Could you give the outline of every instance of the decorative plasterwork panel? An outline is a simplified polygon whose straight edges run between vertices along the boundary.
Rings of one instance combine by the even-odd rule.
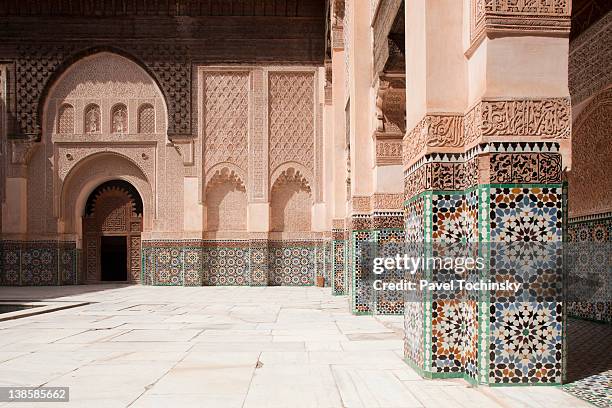
[[[380,166],[402,164],[402,136],[394,137],[387,137],[383,135],[378,135],[376,138],[376,165]]]
[[[521,138],[530,137],[542,139],[569,139],[571,131],[571,106],[569,98],[553,98],[549,99],[509,100],[483,100],[475,106],[466,114],[464,122],[465,140],[466,147],[484,138],[491,140],[508,137],[515,138]]]
[[[286,72],[269,72],[269,156],[270,170],[273,171],[284,162],[293,161],[301,164],[314,174],[315,127],[314,84],[314,73],[308,72]]]
[[[417,158],[420,153],[427,150],[427,147],[446,148],[460,148],[464,146],[463,133],[463,119],[462,115],[452,114],[431,114],[426,116],[404,137],[403,148],[404,164],[407,165],[412,161]]]
[[[371,198],[368,196],[352,196],[352,209],[353,213],[370,213],[372,209],[371,204]]]
[[[593,95],[612,83],[612,49],[609,45],[612,41],[612,12],[609,13],[583,33],[575,40],[570,43],[569,66],[569,85],[572,101],[574,105]]]
[[[252,91],[251,100],[252,110],[251,129],[249,143],[249,185],[250,201],[255,202],[266,202],[268,198],[268,107],[268,72],[260,69],[254,69],[252,72]]]
[[[343,28],[342,33],[343,33],[344,53],[344,84],[345,94],[347,98],[349,97],[350,81],[351,81],[350,68],[351,41],[352,35],[352,22],[351,3],[357,0],[344,0]]]
[[[217,72],[205,72],[203,77],[204,89],[204,99],[203,103],[204,115],[204,149],[205,171],[217,164],[223,162],[233,163],[245,171],[247,170],[249,115],[249,72],[241,72],[219,71]]]
[[[42,129],[42,117],[38,107],[42,105],[45,90],[49,88],[51,79],[62,72],[74,62],[74,56],[93,45],[89,43],[81,48],[64,42],[63,44],[24,44],[19,46],[16,62],[16,126],[14,133],[33,137],[39,140]],[[191,136],[191,66],[188,62],[188,49],[184,46],[176,44],[170,47],[163,44],[139,44],[133,47],[127,47],[126,52],[131,53],[143,63],[154,76],[166,98],[168,114],[168,135]],[[105,87],[105,92],[109,91],[110,87]],[[145,94],[137,94],[140,98]]]
[[[555,33],[569,33],[571,21],[570,22],[571,0],[471,0],[472,4],[471,21],[471,37],[473,41],[480,38],[486,33],[505,32],[509,31],[520,32],[530,35],[534,32]]]
[[[610,193],[612,189],[612,159],[612,145],[610,141],[610,130],[612,126],[612,88],[609,88],[594,98],[576,120],[572,137],[572,168],[568,175],[568,196],[570,216],[575,217],[612,211],[612,203],[610,199]]]
[[[345,220],[343,219],[332,219],[332,229],[335,230],[344,230]]]
[[[387,193],[376,193],[372,195],[371,202],[371,206],[373,210],[401,210],[403,207],[403,202],[404,194],[402,193],[395,194]]]

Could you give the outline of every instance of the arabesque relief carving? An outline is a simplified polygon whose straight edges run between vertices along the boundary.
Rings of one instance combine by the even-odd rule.
[[[612,83],[612,49],[609,45],[612,41],[612,13],[608,12],[607,14],[581,34],[578,38],[570,42],[569,61],[569,86],[573,105],[577,104],[592,96]]]
[[[402,164],[402,138],[400,137],[385,138],[385,136],[379,135],[376,140],[376,165],[389,165]]]
[[[236,165],[244,171],[247,171],[248,124],[249,72],[240,72],[220,71],[204,73],[204,117],[205,123],[204,132],[204,157],[206,170],[221,162],[228,162]]]
[[[282,163],[293,161],[300,163],[314,174],[314,151],[315,147],[314,122],[314,74],[306,72],[269,72],[269,159],[271,173]]]
[[[610,191],[612,191],[612,162],[610,158],[612,154],[612,145],[610,141],[610,130],[612,126],[612,88],[607,88],[595,97],[584,109],[578,117],[575,122],[572,138],[572,167],[568,174],[568,196],[570,216],[573,217],[604,213],[612,211],[612,203],[610,199]]]
[[[569,139],[571,130],[571,106],[569,98],[550,98],[552,99],[524,100],[486,100],[482,101],[472,108],[465,116],[465,139],[466,147],[484,137],[534,137],[546,139]]]
[[[407,164],[416,158],[423,151],[428,147],[458,148],[464,146],[463,131],[463,116],[455,114],[431,114],[426,116],[404,137],[403,148],[404,164]]]

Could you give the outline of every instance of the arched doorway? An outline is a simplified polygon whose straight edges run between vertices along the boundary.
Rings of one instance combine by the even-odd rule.
[[[122,282],[139,283],[141,267],[141,240],[143,207],[142,200],[137,190],[128,182],[121,180],[112,180],[99,185],[89,196],[83,218],[83,238],[85,279],[87,283],[106,282]]]

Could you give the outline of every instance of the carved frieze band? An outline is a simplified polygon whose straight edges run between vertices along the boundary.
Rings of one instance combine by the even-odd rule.
[[[378,166],[402,164],[402,138],[401,134],[394,136],[390,136],[383,134],[376,133],[376,165]]]
[[[550,33],[560,32],[569,33],[570,25],[571,0],[472,0],[471,27],[471,37],[473,41],[478,40],[486,33],[502,32],[509,31],[531,33],[535,31]]]
[[[375,212],[386,211],[397,211],[403,208],[403,193],[375,193],[370,196],[354,196],[352,199],[352,211],[353,215],[367,214],[371,214]]]
[[[410,163],[429,147],[455,148],[464,146],[463,135],[463,116],[455,114],[432,114],[426,116],[405,136],[403,144],[404,166]]]
[[[371,206],[374,211],[385,210],[399,210],[403,208],[403,194],[399,193],[395,194],[391,193],[376,193],[372,195],[371,202]]]
[[[353,196],[351,201],[352,205],[352,209],[353,213],[367,213],[371,212],[372,207],[371,206],[371,200],[370,196]]]
[[[569,98],[549,98],[551,99],[507,100],[483,100],[471,109],[466,115],[464,120],[465,142],[466,147],[484,138],[523,137],[531,137],[545,139],[569,139],[571,132],[571,104]]]
[[[428,154],[408,169],[405,173],[404,181],[405,185],[405,198],[408,199],[426,190],[443,191],[466,189],[477,184],[498,183],[502,184],[517,183],[530,183],[541,184],[560,183],[562,179],[562,157],[559,151],[559,144],[552,142],[522,142],[520,143],[487,143],[479,145],[463,153],[439,153]]]
[[[338,219],[332,219],[332,230],[344,230],[345,226],[345,219],[341,218],[336,218]]]

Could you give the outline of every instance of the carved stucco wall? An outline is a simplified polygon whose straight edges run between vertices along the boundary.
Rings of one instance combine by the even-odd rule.
[[[287,72],[271,72],[269,76],[269,143],[270,171],[274,172],[279,166],[289,161],[293,161],[302,164],[312,175],[314,171],[314,77],[313,73]]]
[[[300,216],[289,221],[299,223],[299,228],[292,224],[292,231],[310,231],[310,214],[315,194],[311,194],[310,187],[314,191],[321,187],[322,161],[317,159],[321,156],[321,143],[317,142],[321,132],[319,109],[316,91],[316,70],[309,68],[244,67],[226,66],[200,69],[201,121],[200,142],[204,160],[201,167],[202,173],[204,203],[207,209],[207,231],[242,231],[246,229],[246,210],[248,202],[270,202],[272,218],[285,213],[285,208],[307,208],[308,219]],[[304,196],[299,188],[288,196],[284,195],[287,191],[267,187],[284,184],[276,182],[290,171],[297,171],[308,186],[308,193]]]
[[[308,188],[307,194],[298,188],[290,207],[301,207],[305,215],[296,218],[301,224],[292,230],[308,231],[312,205],[321,182],[321,143],[317,143],[321,132],[318,98],[316,91],[316,69],[309,68],[257,67],[223,67],[219,69],[201,68],[200,89],[202,113],[200,138],[193,144],[167,144],[165,106],[161,94],[147,73],[133,62],[121,56],[104,52],[78,61],[60,77],[49,93],[44,110],[44,137],[39,148],[35,150],[27,169],[28,185],[28,233],[36,235],[55,234],[59,232],[76,233],[77,224],[65,210],[64,182],[67,178],[80,179],[73,171],[87,171],[89,183],[93,174],[79,163],[101,152],[111,153],[138,169],[149,186],[152,206],[145,216],[145,232],[183,232],[184,176],[199,176],[203,199],[208,211],[208,231],[244,231],[246,227],[246,210],[249,201],[270,202],[271,193],[267,188],[290,169],[298,170]],[[108,180],[115,171],[119,179],[121,166],[114,167],[101,171],[100,182]]]
[[[224,162],[232,163],[240,168],[246,175],[247,167],[249,96],[249,71],[220,71],[218,72],[206,72],[203,79],[204,85],[203,106],[205,114],[204,149],[204,155],[205,170],[209,171],[212,166]]]
[[[569,85],[573,104],[577,105],[608,86],[612,83],[612,49],[609,45],[612,41],[612,11],[590,27],[577,38],[570,43],[569,66]]]
[[[145,228],[166,231],[176,231],[182,224],[182,162],[175,148],[166,145],[166,108],[160,92],[155,84],[145,71],[133,62],[121,56],[104,52],[79,60],[60,77],[51,89],[45,104],[42,146],[35,151],[28,168],[28,234],[52,234],[57,232],[57,221],[66,222],[66,233],[74,233],[75,223],[63,209],[66,202],[64,183],[69,174],[72,179],[80,178],[72,170],[78,168],[93,177],[91,169],[79,164],[100,152],[111,153],[139,169],[148,184],[149,195],[157,196],[145,217],[152,221],[145,224]],[[99,174],[100,180],[121,176],[122,166],[115,167],[109,160],[106,168]],[[148,121],[142,127],[138,120],[143,118]],[[148,109],[147,116],[140,115],[144,108]],[[146,133],[138,131],[144,128],[148,129]]]
[[[610,141],[610,130],[612,126],[612,88],[607,88],[595,97],[581,113],[575,121],[572,137],[572,168],[568,175],[568,197],[569,217],[575,217],[608,212],[612,211],[612,202],[609,195],[612,190],[612,159],[612,145]]]

